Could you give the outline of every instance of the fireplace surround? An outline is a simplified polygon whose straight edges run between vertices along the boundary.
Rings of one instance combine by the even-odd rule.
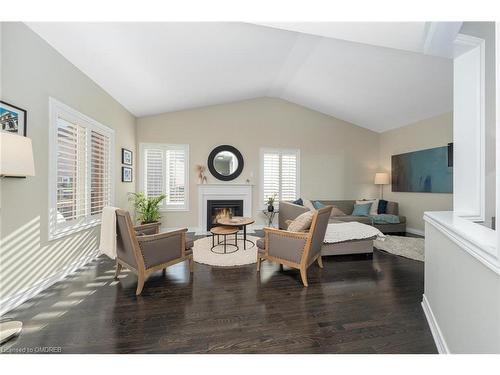
[[[208,212],[207,208],[209,200],[226,200],[235,201],[233,200],[243,201],[243,205],[242,214],[238,216],[252,217],[252,195],[253,185],[249,184],[229,183],[210,183],[198,185],[198,224],[197,233],[202,234],[207,232]]]

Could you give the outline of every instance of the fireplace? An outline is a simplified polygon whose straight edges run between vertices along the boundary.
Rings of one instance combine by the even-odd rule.
[[[222,217],[243,216],[243,200],[207,200],[207,231],[213,227],[218,225],[217,220]]]

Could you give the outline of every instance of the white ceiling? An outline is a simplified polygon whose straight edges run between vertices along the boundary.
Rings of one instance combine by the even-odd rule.
[[[427,22],[270,22],[266,23],[258,23],[261,25],[308,34],[378,46],[398,49],[421,53],[423,53],[427,26]]]
[[[452,110],[452,60],[412,52],[423,48],[423,23],[367,24],[360,28],[361,24],[331,23],[331,30],[324,24],[318,24],[315,32],[303,28],[304,33],[247,23],[27,23],[32,29],[136,116],[142,116],[265,96],[278,97],[379,132],[401,126]]]

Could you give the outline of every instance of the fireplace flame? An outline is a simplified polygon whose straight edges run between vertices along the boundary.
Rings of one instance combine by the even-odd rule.
[[[232,217],[232,209],[228,208],[221,208],[219,209],[218,209],[216,214],[215,217],[215,221],[216,223],[219,219],[223,219],[227,218],[231,219]]]

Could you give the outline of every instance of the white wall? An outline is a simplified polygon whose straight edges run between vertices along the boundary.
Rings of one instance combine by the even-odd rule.
[[[425,303],[432,312],[433,319],[429,319],[438,343],[442,343],[443,352],[456,353],[500,353],[500,275],[483,264],[464,250],[463,245],[459,245],[451,238],[431,224],[426,223],[425,272]]]
[[[382,171],[391,172],[391,156],[393,155],[426,149],[436,147],[444,146],[453,141],[453,120],[452,113],[444,114],[380,134],[380,165]],[[384,186],[384,197],[388,200],[399,202],[400,214],[406,216],[407,220],[407,228],[412,231],[423,233],[424,229],[423,215],[425,211],[443,211],[452,210],[453,202],[453,194],[437,193],[426,193],[392,192],[390,186]]]
[[[425,242],[425,292],[423,300],[423,306],[438,347],[442,353],[500,353],[500,264],[498,256],[498,235],[494,230],[461,217],[454,212],[426,212]],[[495,166],[496,146],[494,140],[496,116],[494,107],[496,103],[494,81],[494,45],[491,38],[494,34],[494,23],[465,23],[462,29],[463,33],[486,39],[486,88],[485,92],[486,122],[486,172],[488,176],[486,180],[486,217],[493,215],[498,201],[495,197]],[[456,143],[454,151],[463,161],[472,151],[463,143]],[[469,122],[459,118],[454,124],[454,132],[463,132],[456,127],[475,126]],[[466,100],[462,105],[475,105],[471,100]],[[457,112],[455,118],[463,113]],[[454,180],[455,185],[461,182]]]
[[[163,225],[167,227],[180,226],[196,227],[198,223],[197,180],[194,168],[196,164],[207,165],[207,158],[213,148],[222,144],[230,144],[239,149],[243,156],[245,165],[242,174],[235,182],[244,182],[253,172],[253,214],[261,224],[266,219],[260,211],[261,207],[259,199],[259,153],[261,147],[297,148],[301,151],[300,184],[301,196],[308,199],[353,199],[377,197],[379,192],[373,183],[373,178],[378,166],[379,134],[332,117],[279,99],[259,98],[228,104],[212,106],[140,118],[137,121],[137,142],[177,143],[190,145],[190,184],[189,188],[190,200],[190,212],[168,212],[164,214]],[[207,170],[208,182],[217,181]]]
[[[22,23],[3,23],[1,37],[1,91],[2,99],[27,110],[27,133],[33,142],[36,176],[25,179],[1,179],[0,233],[2,244],[0,251],[1,278],[0,299],[2,303],[13,301],[56,279],[74,265],[93,254],[98,244],[98,228],[83,231],[56,241],[48,241],[48,124],[49,95],[115,130],[115,197],[117,206],[127,208],[127,192],[136,190],[133,183],[126,184],[121,182],[120,169],[120,148],[125,147],[135,152],[135,118],[110,96]]]

